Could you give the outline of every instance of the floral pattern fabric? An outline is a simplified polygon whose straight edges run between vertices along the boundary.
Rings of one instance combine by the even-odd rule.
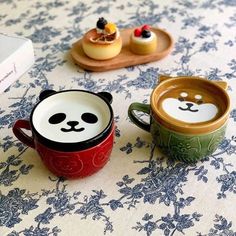
[[[35,63],[29,71],[0,95],[0,236],[93,235],[162,235],[231,236],[236,235],[236,216],[235,212],[236,190],[236,36],[236,0],[177,0],[157,1],[132,0],[134,1],[102,0],[75,1],[61,0],[30,1],[22,0],[0,0],[0,32],[21,35],[32,40],[35,52]],[[36,151],[22,144],[12,133],[12,127],[16,119],[28,118],[32,109],[37,102],[40,91],[47,89],[61,90],[74,88],[88,90],[93,92],[106,91],[112,93],[116,128],[114,146],[110,160],[106,166],[97,173],[84,179],[68,180],[53,176],[44,166]],[[210,80],[222,80],[228,83],[228,90],[232,103],[231,111],[225,138],[213,154],[196,163],[190,164],[171,161],[160,153],[152,144],[151,135],[132,124],[127,115],[128,106],[133,102],[149,103],[149,98],[152,90],[158,83],[159,74],[180,75],[196,75],[206,77]],[[99,73],[86,71],[73,64],[69,52],[72,45],[88,30],[94,26],[97,19],[102,16],[116,23],[120,29],[128,28],[146,24],[165,29],[174,37],[175,45],[170,55],[160,61]]]

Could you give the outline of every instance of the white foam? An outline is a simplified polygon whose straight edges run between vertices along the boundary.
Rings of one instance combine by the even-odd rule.
[[[213,104],[209,103],[201,104],[199,105],[193,102],[189,101],[182,101],[182,102],[175,98],[168,98],[163,100],[162,105],[163,110],[170,116],[178,120],[188,123],[196,123],[208,121],[212,120],[216,115],[218,112],[218,108]],[[192,105],[189,109],[191,110],[184,110],[189,108],[188,107],[187,103],[191,103]]]

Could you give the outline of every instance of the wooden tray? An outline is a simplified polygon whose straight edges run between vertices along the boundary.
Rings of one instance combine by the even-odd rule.
[[[85,69],[91,71],[96,71],[98,72],[110,70],[146,63],[159,60],[168,55],[171,50],[173,46],[173,40],[170,34],[163,30],[156,28],[151,29],[155,34],[156,32],[158,42],[157,43],[157,49],[154,53],[146,55],[138,55],[131,52],[129,48],[129,42],[130,36],[134,29],[126,29],[121,31],[122,43],[122,48],[120,54],[113,58],[112,59],[100,61],[89,58],[84,52],[82,48],[82,41],[81,39],[74,43],[70,52],[73,59],[76,64]]]

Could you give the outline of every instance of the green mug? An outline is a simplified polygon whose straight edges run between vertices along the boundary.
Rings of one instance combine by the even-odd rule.
[[[230,100],[226,90],[227,84],[222,81],[210,81],[203,78],[190,76],[173,77],[165,76],[160,76],[160,83],[153,91],[151,95],[150,104],[133,103],[129,106],[128,115],[131,121],[140,128],[151,133],[154,143],[162,153],[173,159],[188,162],[194,162],[212,154],[217,148],[219,144],[224,138],[230,110]],[[150,115],[150,122],[148,123],[143,120],[137,115],[137,111]]]

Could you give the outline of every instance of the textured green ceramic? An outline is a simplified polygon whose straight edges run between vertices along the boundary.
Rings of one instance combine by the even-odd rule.
[[[213,132],[197,135],[191,135],[175,132],[165,127],[157,122],[150,114],[150,105],[143,104],[139,103],[132,103],[129,108],[128,113],[129,117],[135,125],[147,131],[151,132],[153,140],[156,145],[160,150],[162,152],[170,158],[186,162],[194,162],[203,158],[213,153],[217,148],[219,144],[225,136],[226,124],[225,124],[218,129]],[[133,111],[140,111],[150,115],[150,124],[147,123],[140,119]]]
[[[226,124],[217,130],[213,132],[205,134],[197,135],[188,135],[174,132],[162,126],[156,122],[152,118],[151,130],[150,130],[157,147],[165,154],[170,157],[174,159],[183,161],[188,162],[193,162],[201,159],[213,153],[217,148],[219,144],[225,136]]]

